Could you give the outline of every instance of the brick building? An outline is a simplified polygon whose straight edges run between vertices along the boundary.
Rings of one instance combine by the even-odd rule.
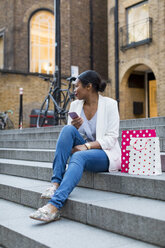
[[[54,37],[54,0],[41,1],[33,0],[26,1],[24,0],[0,0],[0,91],[0,111],[11,109],[15,112],[11,118],[14,122],[16,127],[18,127],[19,103],[19,89],[21,86],[24,90],[23,102],[24,114],[24,127],[29,127],[29,116],[32,109],[39,108],[50,86],[38,77],[39,73],[48,74],[52,74],[54,67],[54,41],[52,37]],[[96,1],[86,0],[61,0],[61,76],[63,80],[70,75],[71,66],[78,66],[80,72],[89,69],[94,69],[100,73],[103,79],[107,80],[107,70],[108,72],[107,59],[107,1],[95,0]]]
[[[118,62],[119,70],[119,88],[120,110],[120,115],[121,119],[152,117],[161,116],[165,116],[165,37],[165,1],[163,0],[118,0],[118,26],[119,34],[119,58]],[[110,95],[115,98],[115,31],[115,1],[108,0],[108,59],[109,63],[108,67],[109,71],[109,77],[111,80]]]

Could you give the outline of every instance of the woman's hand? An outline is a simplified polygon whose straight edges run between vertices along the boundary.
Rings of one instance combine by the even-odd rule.
[[[84,144],[82,145],[78,145],[73,147],[72,152],[72,154],[78,151],[83,151],[87,150],[87,148]]]
[[[73,147],[72,150],[72,154],[78,151],[83,151],[88,150],[85,144],[81,144],[83,145],[78,145]],[[91,148],[89,149],[102,149],[101,146],[98,141],[93,141],[95,142],[87,142],[89,143]]]
[[[79,129],[79,128],[82,124],[83,123],[83,119],[80,117],[76,117],[78,118],[73,119],[71,123],[72,125],[78,129]]]

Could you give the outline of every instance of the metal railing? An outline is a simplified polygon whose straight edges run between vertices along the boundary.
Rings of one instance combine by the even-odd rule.
[[[147,18],[140,21],[132,23],[128,25],[124,26],[120,28],[120,44],[121,42],[120,49],[123,51],[133,47],[137,47],[137,46],[149,43],[152,41],[152,18]]]

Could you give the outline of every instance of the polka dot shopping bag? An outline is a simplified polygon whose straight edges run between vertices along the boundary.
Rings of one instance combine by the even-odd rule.
[[[129,163],[129,174],[144,175],[157,175],[162,174],[161,168],[160,149],[159,142],[159,138],[157,137],[153,137],[149,138],[131,138],[130,141],[130,147],[126,148],[130,150]]]
[[[147,138],[156,137],[156,130],[154,129],[148,129],[144,130],[126,130],[122,131],[122,135],[121,152],[121,172],[126,173],[130,172],[129,171],[129,166],[130,150],[127,149],[127,147],[130,147],[130,142],[131,138]]]

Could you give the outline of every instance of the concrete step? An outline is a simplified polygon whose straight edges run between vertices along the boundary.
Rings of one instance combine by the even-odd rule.
[[[31,140],[37,139],[41,140],[44,139],[48,139],[57,138],[63,126],[55,126],[55,127],[35,128],[28,128],[20,130],[19,129],[11,130],[0,130],[0,140],[28,140],[33,139]],[[165,123],[163,124],[156,124],[151,126],[147,125],[146,126],[140,125],[133,125],[135,126],[129,125],[131,126],[127,125],[123,127],[121,126],[120,125],[119,135],[121,138],[122,130],[129,130],[134,129],[132,130],[143,129],[156,129],[157,136],[162,138],[164,137],[165,139]]]
[[[18,134],[33,133],[48,132],[60,132],[61,128],[62,130],[63,125],[59,125],[57,126],[44,127],[38,128],[30,128],[16,129],[4,130],[0,130],[0,134]]]
[[[35,128],[35,129],[26,130],[26,129],[13,131],[14,132],[7,132],[12,130],[4,131],[0,131],[0,139],[1,141],[8,140],[32,140],[36,139],[40,140],[51,139],[57,139],[59,135],[61,128],[57,129],[58,128],[54,128],[46,130],[46,128],[43,129],[45,130]],[[160,126],[146,127],[137,127],[131,128],[133,127],[120,128],[119,131],[119,136],[120,138],[122,134],[122,130],[132,130],[147,129],[151,128],[152,129],[156,129],[156,133],[158,137],[163,138],[165,138],[165,126],[162,125]],[[24,133],[23,130],[25,130]],[[16,132],[17,131],[19,132]]]
[[[124,173],[119,172],[111,173],[98,173],[84,172],[83,176],[78,186],[88,188],[101,190],[109,192],[113,192],[138,196],[161,200],[165,200],[165,190],[164,192],[165,184],[165,172],[161,175],[157,176],[141,176],[131,175]],[[3,174],[17,176],[27,178],[35,179],[50,182],[52,175],[52,163],[40,162],[29,161],[0,159],[0,173]]]
[[[165,247],[165,220],[164,201],[155,200],[109,192],[105,192],[97,190],[78,187],[73,190],[62,211],[62,216],[70,219],[102,229],[113,232],[153,244]],[[47,182],[4,175],[0,175],[0,196],[2,199],[12,201],[29,207],[38,208],[45,204],[47,201],[39,198],[41,193],[49,184]],[[12,215],[13,217],[13,210]]]
[[[158,246],[151,245],[146,243],[116,234],[87,225],[63,218],[59,221],[50,223],[46,225],[40,224],[37,222],[28,218],[29,214],[34,211],[34,209],[27,207],[11,202],[3,200],[0,200],[2,216],[0,222],[1,227],[0,228],[2,235],[0,238],[0,243],[4,246],[10,248],[52,248],[56,247],[61,248],[67,247],[72,248],[122,248],[153,248]]]
[[[40,140],[34,139],[36,140],[10,140],[0,141],[0,148],[19,148],[36,149],[34,148],[41,149],[55,149],[57,141],[57,139],[48,139]],[[165,138],[160,138],[160,152],[165,152]],[[121,147],[121,138],[119,138],[119,143]]]
[[[24,148],[31,149],[35,148],[42,149],[55,149],[56,145],[57,139],[47,139],[41,140],[36,139],[32,140],[10,140],[0,141],[0,147],[3,148]]]
[[[4,159],[0,159],[0,174],[13,175],[20,177],[30,178],[33,179],[42,180],[50,182],[52,174],[52,163],[50,162],[44,162],[32,161],[20,160]]]
[[[36,161],[48,162],[52,162],[54,158],[54,155],[55,149],[32,149],[10,148],[0,148],[0,158],[15,159],[25,160]]]
[[[27,160],[32,161],[33,161],[52,162],[54,159],[54,154],[55,150],[53,149],[32,149],[10,148],[0,148],[0,158],[9,159]],[[162,152],[161,155],[161,160],[162,166],[163,172],[164,170],[165,164],[164,166],[165,160],[165,153]]]
[[[130,128],[139,127],[149,127],[156,126],[154,127],[161,125],[165,125],[165,117],[156,117],[152,118],[142,118],[134,119],[120,120],[120,126],[121,128],[125,128],[130,127]],[[41,130],[45,132],[46,131],[58,130],[60,131],[63,126],[64,125],[59,125],[57,126],[46,127],[36,128],[24,128],[20,130],[21,129],[7,130],[0,130],[0,133],[13,133],[31,132],[41,132]]]
[[[140,118],[136,119],[120,120],[120,127],[121,129],[130,128],[134,129],[135,128],[139,128],[139,127],[144,129],[145,128],[151,128],[161,126],[165,126],[165,117],[155,117],[153,118]],[[22,130],[18,129],[10,130],[0,130],[0,134],[9,134],[7,133],[14,134],[12,133],[17,134],[29,132],[34,133],[38,132],[55,131],[60,131],[63,126],[64,125],[61,125],[57,126],[48,127],[36,128],[23,128]]]
[[[122,128],[133,127],[137,126],[135,127],[141,126],[139,127],[144,127],[148,126],[149,127],[154,126],[165,125],[165,117],[156,117],[152,118],[141,118],[135,119],[121,120],[120,123],[120,127]]]
[[[19,133],[13,131],[13,133],[11,133],[5,132],[7,133],[0,132],[0,140],[2,141],[9,140],[21,140],[19,141],[25,140],[29,141],[30,140],[38,140],[57,139],[60,131],[55,129],[56,130],[52,129],[50,132],[49,130],[43,131],[40,129],[34,129],[38,131],[36,132],[30,132],[31,130],[28,132],[17,132]],[[32,130],[34,130],[33,128]]]
[[[0,148],[24,148],[31,149],[35,148],[48,149],[55,149],[56,145],[57,139],[46,139],[40,140],[36,139],[26,140],[21,140],[17,139],[19,140],[0,140]],[[161,152],[165,152],[165,136],[164,138],[160,138],[160,150]],[[121,138],[120,136],[119,140],[120,146],[121,144]]]

